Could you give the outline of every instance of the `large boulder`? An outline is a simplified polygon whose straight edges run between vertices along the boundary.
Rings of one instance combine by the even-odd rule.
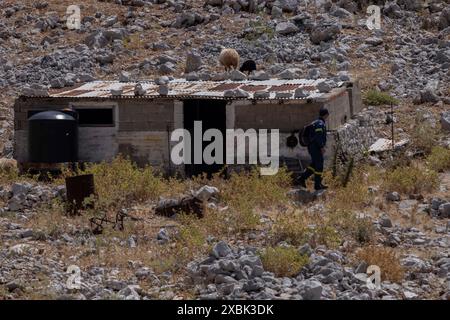
[[[450,132],[450,111],[446,111],[441,114],[441,121],[440,119],[442,129]]]
[[[312,43],[318,45],[322,42],[326,42],[331,40],[335,38],[341,31],[341,28],[339,24],[318,24],[313,27],[313,28],[310,35],[310,39]]]
[[[295,12],[300,4],[304,2],[303,0],[276,0],[272,5],[280,8],[285,12]]]
[[[121,40],[125,39],[128,35],[128,33],[125,29],[121,28],[112,28],[114,29],[102,30],[97,30],[90,34],[85,38],[84,43],[88,46],[92,48],[103,48],[110,44],[115,40]]]
[[[296,33],[299,31],[298,27],[294,24],[290,22],[282,22],[276,25],[276,32],[279,34],[286,35]]]
[[[442,30],[450,26],[450,6],[447,6],[441,13],[441,14],[439,18],[439,29]]]

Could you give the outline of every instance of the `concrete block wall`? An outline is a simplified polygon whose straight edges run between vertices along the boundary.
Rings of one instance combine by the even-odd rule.
[[[28,111],[37,110],[58,110],[70,106],[75,108],[100,107],[113,107],[114,117],[114,126],[108,127],[79,127],[79,160],[97,162],[114,158],[120,152],[129,156],[139,164],[143,165],[147,164],[169,166],[168,129],[173,131],[174,121],[173,100],[160,100],[112,99],[73,101],[69,98],[21,98],[16,101],[15,108],[15,128],[14,157],[20,162],[28,162]]]
[[[360,82],[357,78],[348,85],[347,89],[349,96],[351,117],[355,116],[357,114],[362,111],[363,107],[362,96],[360,84]]]
[[[250,128],[259,129],[278,129],[282,132],[291,132],[300,129],[317,118],[320,109],[323,104],[319,103],[309,103],[293,102],[287,101],[281,104],[277,101],[269,102],[260,102],[253,104],[248,101],[237,101],[233,103],[234,105],[234,127],[246,130]]]
[[[171,169],[169,144],[170,135],[175,126],[174,100],[167,99],[141,100],[132,99],[128,100],[119,100],[119,117],[117,143],[118,145],[118,152],[128,156],[140,166],[149,165],[160,167],[165,171]]]

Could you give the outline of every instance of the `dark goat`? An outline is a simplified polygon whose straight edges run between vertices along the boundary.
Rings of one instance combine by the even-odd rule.
[[[252,60],[246,60],[242,65],[240,69],[241,72],[247,72],[245,73],[250,74],[252,72],[257,70],[256,62]]]

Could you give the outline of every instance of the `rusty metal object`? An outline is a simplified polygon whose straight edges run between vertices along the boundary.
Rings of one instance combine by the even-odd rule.
[[[196,214],[198,218],[203,218],[204,214],[203,213],[203,202],[195,197],[189,196],[190,197],[185,197],[180,200],[172,199],[163,200],[159,202],[155,209],[155,214],[163,216],[170,217],[178,213],[189,214]]]
[[[68,210],[74,215],[78,213],[78,210],[85,208],[85,199],[95,194],[94,176],[91,173],[86,175],[82,175],[71,177],[65,178],[66,185],[68,206]]]
[[[96,235],[103,233],[105,225],[110,224],[114,230],[124,231],[124,221],[126,217],[132,221],[143,221],[142,218],[135,217],[127,213],[128,210],[122,209],[117,212],[115,217],[115,221],[108,218],[107,214],[105,214],[101,217],[93,217],[89,219],[92,233]]]

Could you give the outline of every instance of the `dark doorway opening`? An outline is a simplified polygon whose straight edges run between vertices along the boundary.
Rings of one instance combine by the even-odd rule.
[[[202,134],[209,129],[218,129],[222,134],[223,140],[223,150],[224,162],[226,157],[225,148],[226,116],[226,107],[227,101],[219,100],[209,100],[205,99],[197,100],[184,100],[184,128],[190,132],[191,138],[191,164],[185,164],[185,171],[187,176],[196,176],[205,172],[210,179],[212,174],[218,172],[223,168],[224,164],[205,164],[202,156],[202,164],[194,164],[194,121],[202,121]],[[202,143],[202,152],[209,144],[213,141],[207,141]]]

